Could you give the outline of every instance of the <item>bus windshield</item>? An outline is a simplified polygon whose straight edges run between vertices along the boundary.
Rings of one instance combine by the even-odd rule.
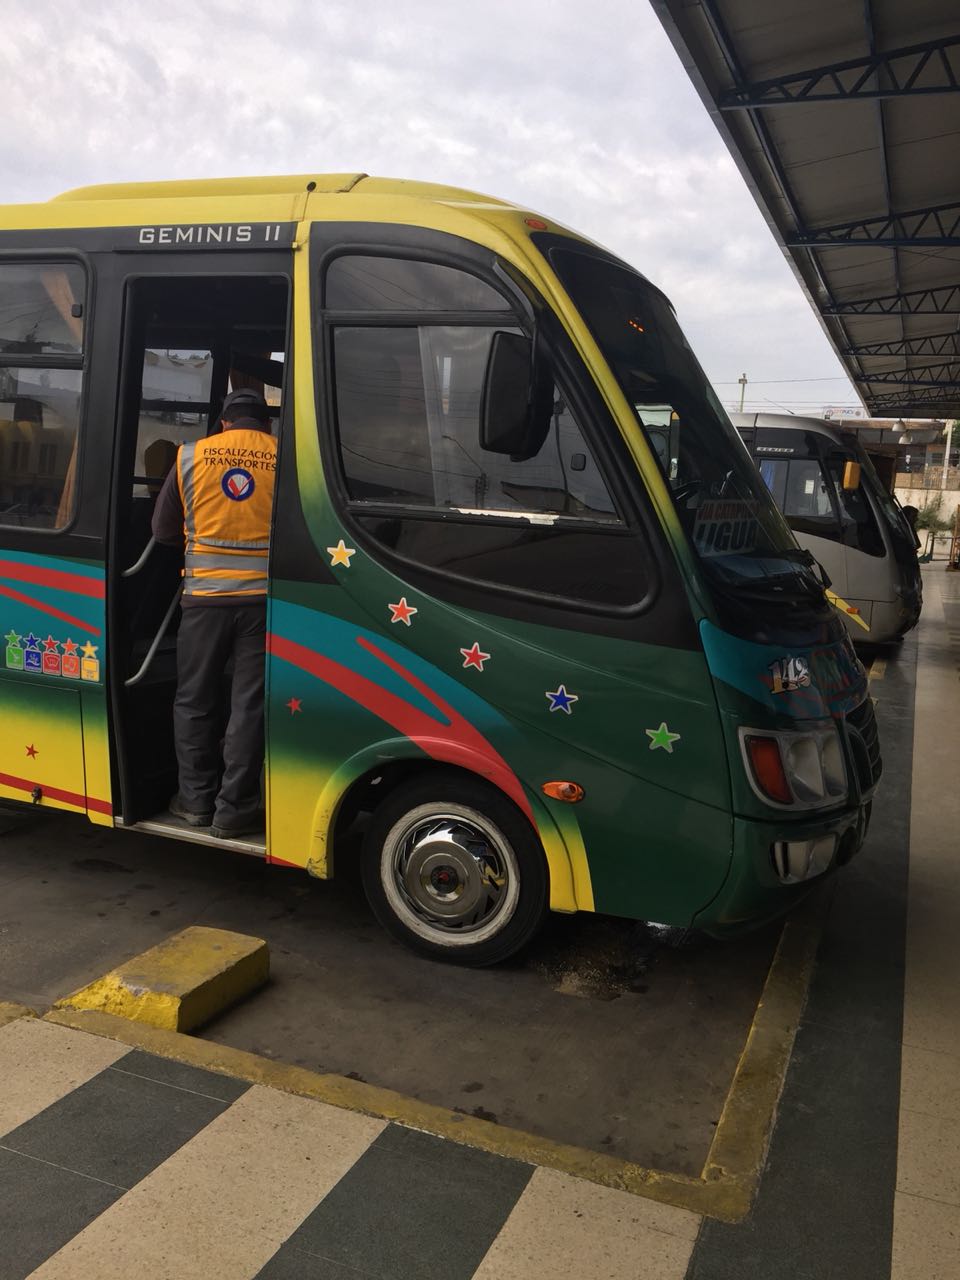
[[[667,298],[636,272],[586,248],[555,247],[547,255],[564,286],[579,309],[622,388],[664,472],[679,519],[713,584],[755,591],[797,589],[808,595],[820,593],[809,555],[800,549],[689,347]]]

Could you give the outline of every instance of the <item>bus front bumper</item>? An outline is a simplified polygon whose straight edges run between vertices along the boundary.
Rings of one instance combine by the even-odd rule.
[[[715,937],[729,936],[759,926],[785,913],[855,855],[865,839],[870,815],[869,801],[856,808],[813,820],[798,822],[734,818],[733,855],[729,874],[717,897],[694,917],[693,926]]]

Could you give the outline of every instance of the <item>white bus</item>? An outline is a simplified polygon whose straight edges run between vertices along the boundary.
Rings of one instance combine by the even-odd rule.
[[[885,489],[856,437],[821,419],[773,414],[734,414],[730,416],[800,544],[815,556],[831,579],[833,591],[858,610],[869,632],[847,617],[847,625],[855,641],[880,642],[901,638],[919,619],[922,600],[916,536],[901,507]]]

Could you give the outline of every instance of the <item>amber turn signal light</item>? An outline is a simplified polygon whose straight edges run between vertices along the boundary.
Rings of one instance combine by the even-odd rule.
[[[549,781],[542,784],[541,789],[546,795],[554,799],[570,803],[576,803],[584,799],[584,788],[575,781]]]

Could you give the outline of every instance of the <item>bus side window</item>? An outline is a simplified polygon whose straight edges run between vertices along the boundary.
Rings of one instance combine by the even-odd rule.
[[[32,263],[0,263],[0,525],[44,529],[64,529],[72,520],[76,496],[84,331],[85,273],[79,265],[46,262]]]
[[[480,410],[486,367],[495,331],[520,331],[509,302],[485,282],[465,271],[438,264],[358,255],[336,258],[328,269],[324,288],[332,337],[332,377],[340,474],[351,509],[373,536],[404,557],[460,577],[546,595],[619,606],[638,603],[648,588],[644,557],[626,553],[624,539],[634,537],[621,518],[588,439],[562,385],[554,385],[550,426],[538,453],[523,460],[480,447]]]
[[[815,459],[793,459],[785,463],[787,470],[784,497],[784,513],[787,517],[806,521],[835,520],[829,489],[820,462]]]
[[[843,541],[850,546],[869,555],[880,556],[885,555],[885,546],[873,511],[871,507],[863,484],[852,490],[844,490],[843,485],[844,468],[849,460],[845,454],[832,453],[828,456],[827,463],[836,487],[840,510]]]
[[[774,500],[793,530],[837,541],[841,541],[841,532],[831,493],[831,487],[820,461],[815,458],[779,458],[761,457],[757,460],[760,472]]]
[[[341,459],[349,495],[352,499],[397,501],[419,507],[490,512],[562,514],[617,522],[612,500],[573,413],[559,388],[554,389],[553,420],[545,442],[534,457],[521,461],[480,448],[479,415],[485,370],[494,328],[426,325],[413,328],[338,327],[335,331],[335,374]]]

